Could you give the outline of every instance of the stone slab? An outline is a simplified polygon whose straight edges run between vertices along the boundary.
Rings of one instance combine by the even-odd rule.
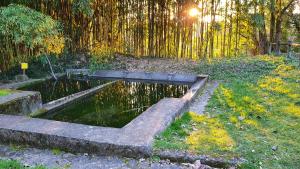
[[[5,89],[17,89],[22,87],[28,85],[35,83],[41,82],[45,80],[43,79],[29,79],[29,80],[21,82],[18,82],[6,84],[0,86],[0,88]]]
[[[118,71],[108,71],[104,70],[106,71],[97,71],[93,73],[90,77],[97,78],[109,78],[124,79],[143,80],[151,80],[160,81],[175,82],[194,83],[197,79],[198,77],[194,75],[186,74],[175,74],[171,73],[153,72],[138,72]]]
[[[47,77],[39,79],[30,79],[22,82],[18,82],[6,84],[0,85],[0,90],[1,88],[4,89],[18,89],[23,87],[34,83],[38,83],[43,81],[48,80],[52,78],[52,76],[47,76]],[[66,75],[65,73],[59,73],[54,75],[58,76],[56,77],[58,78],[62,77]]]
[[[28,115],[33,112],[35,112],[42,108],[42,103],[41,96],[39,92],[19,91],[18,91],[6,96],[0,97],[0,114],[20,115]]]

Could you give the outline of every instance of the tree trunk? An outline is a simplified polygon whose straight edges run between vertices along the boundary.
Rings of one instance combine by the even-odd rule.
[[[276,28],[275,37],[275,41],[276,45],[275,46],[275,51],[276,55],[280,55],[281,53],[280,49],[281,33],[282,32],[281,27],[282,20],[280,16],[276,21]]]
[[[275,4],[274,0],[271,0],[270,4],[271,4],[270,8],[271,12],[270,21],[270,27],[269,38],[270,46],[269,44],[269,49],[268,53],[270,54],[272,51],[272,43],[274,43],[274,38],[275,18],[276,20],[275,15]]]

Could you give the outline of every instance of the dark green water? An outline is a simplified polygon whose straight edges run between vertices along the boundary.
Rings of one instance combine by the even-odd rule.
[[[42,118],[60,121],[76,123],[97,126],[113,127],[120,128],[126,125],[132,120],[139,115],[149,107],[165,97],[173,97],[177,98],[182,96],[186,93],[189,88],[189,85],[173,85],[153,83],[130,82],[124,81],[119,81],[106,87],[102,90],[93,96],[80,102],[70,105],[61,110],[54,113],[49,113],[38,118]]]
[[[47,80],[42,82],[36,83],[20,88],[19,89],[19,90],[32,91],[39,91],[41,94],[42,98],[42,102],[45,103],[65,97],[75,93],[90,89],[97,86],[109,82],[106,80],[82,80],[68,79],[67,77],[63,77],[56,81],[54,80]]]

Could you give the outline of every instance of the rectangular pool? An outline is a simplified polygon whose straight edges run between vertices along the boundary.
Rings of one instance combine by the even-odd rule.
[[[68,122],[90,125],[96,126],[111,127],[121,128],[127,124],[143,112],[152,105],[156,103],[163,98],[168,97],[178,98],[184,95],[188,90],[190,86],[188,85],[160,84],[162,83],[135,82],[133,81],[117,81],[116,83],[106,86],[94,95],[79,102],[67,106],[61,110],[54,112],[44,114],[38,117],[39,118]],[[89,84],[82,84],[85,88]]]
[[[40,82],[35,83],[19,88],[19,90],[28,91],[37,91],[41,93],[42,98],[42,102],[43,104],[62,98],[70,95],[76,93],[86,90],[90,89],[99,85],[109,82],[108,80],[82,80],[70,79],[66,77],[68,76],[63,76],[56,81],[52,79],[47,80]]]

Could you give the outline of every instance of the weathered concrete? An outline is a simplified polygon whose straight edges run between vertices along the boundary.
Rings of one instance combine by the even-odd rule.
[[[66,72],[67,76],[74,75],[89,75],[91,71],[89,70],[91,69],[67,69]]]
[[[38,111],[42,107],[42,103],[41,96],[39,92],[38,92],[18,91],[17,91],[6,96],[0,97],[0,114],[19,115],[29,115],[30,113]]]
[[[154,137],[162,131],[178,116],[182,114],[190,102],[194,99],[196,95],[205,84],[207,80],[206,76],[179,75],[158,73],[150,73],[122,72],[103,72],[93,77],[98,78],[114,78],[119,79],[123,77],[136,80],[172,81],[177,78],[176,82],[195,83],[182,98],[165,98],[149,108],[143,113],[124,127],[120,129],[105,127],[99,127],[63,122],[49,120],[35,119],[24,117],[0,115],[0,134],[1,142],[7,142],[24,143],[35,146],[57,148],[73,152],[85,152],[102,155],[120,155],[128,157],[148,157],[152,155],[152,144]]]
[[[123,79],[140,80],[151,80],[160,81],[175,82],[194,83],[198,78],[198,77],[194,75],[184,74],[163,73],[157,72],[137,72],[119,71],[97,71],[90,75],[90,77],[97,78],[119,79]]]
[[[164,99],[147,110],[145,112],[123,128],[119,129],[106,127],[98,127],[78,124],[55,121],[50,120],[36,119],[19,116],[0,115],[0,141],[5,142],[26,143],[33,146],[58,148],[73,152],[85,152],[102,155],[120,155],[128,157],[147,157],[151,156],[151,144],[155,135],[167,127],[170,122],[177,116],[185,105],[186,101],[173,98],[175,99]]]
[[[87,90],[70,95],[59,99],[45,104],[43,106],[43,111],[49,113],[60,109],[79,100],[86,98],[96,93],[101,90],[105,90],[104,88],[109,85],[111,85],[117,81],[113,81],[113,82],[106,83],[106,84],[95,87]]]
[[[204,88],[202,93],[197,95],[194,100],[194,101],[190,103],[189,110],[190,112],[194,112],[198,114],[203,114],[205,110],[206,105],[207,105],[209,100],[217,87],[218,87],[218,82],[209,82]]]
[[[17,89],[22,87],[25,86],[35,83],[41,82],[45,80],[46,79],[29,79],[29,80],[21,82],[18,82],[6,84],[0,86],[0,88],[5,89]]]
[[[156,104],[157,105],[152,106],[143,113],[128,124],[122,128],[124,136],[124,141],[129,140],[133,141],[135,143],[139,143],[150,147],[152,143],[154,136],[164,130],[175,118],[181,114],[187,103],[187,101],[182,99],[172,98],[166,98],[168,99],[163,99]]]
[[[10,83],[6,84],[0,85],[0,89],[16,89],[21,88],[28,85],[35,83],[38,83],[49,79],[53,79],[52,78],[51,76],[47,76],[47,77],[40,79],[31,79],[21,82]],[[59,78],[63,76],[65,76],[65,74],[64,73],[57,73],[59,74],[54,74]]]

